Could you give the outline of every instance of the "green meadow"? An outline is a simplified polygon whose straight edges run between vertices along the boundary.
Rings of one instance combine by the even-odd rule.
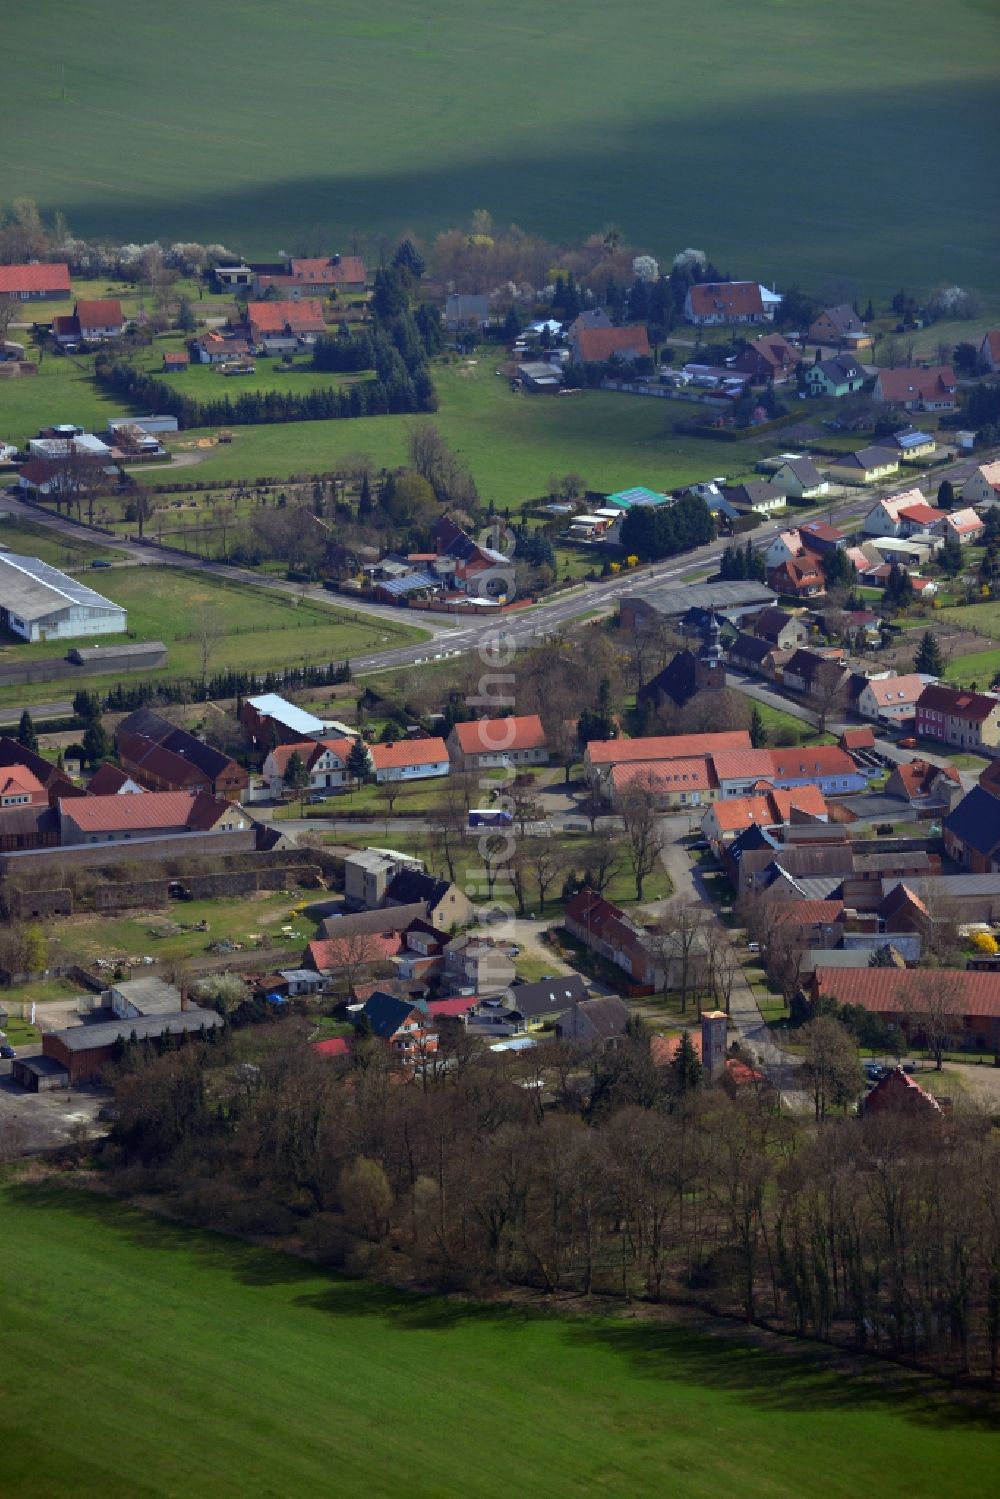
[[[349,249],[356,235],[434,232],[465,221],[476,207],[558,240],[578,239],[615,220],[629,238],[664,256],[691,245],[706,247],[724,270],[810,284],[852,282],[861,296],[952,281],[998,292],[995,195],[989,188],[989,143],[997,138],[998,14],[989,0],[839,0],[835,6],[815,0],[616,0],[556,5],[517,0],[490,9],[456,0],[290,1],[174,0],[169,6],[111,0],[37,0],[7,9],[0,132],[13,146],[0,163],[0,202],[31,195],[47,210],[62,209],[78,234],[227,241],[235,249],[272,256],[306,234]]]
[[[1000,1437],[988,1419],[927,1383],[852,1362],[852,1369],[641,1321],[572,1320],[404,1294],[327,1275],[307,1263],[219,1236],[194,1232],[84,1192],[53,1185],[10,1184],[0,1194],[0,1223],[9,1282],[4,1311],[3,1407],[7,1434],[3,1489],[10,1499],[50,1499],[69,1494],[116,1499],[174,1499],[339,1496],[361,1499],[504,1499],[533,1493],[568,1499],[615,1494],[641,1499],[711,1499],[730,1492],[752,1499],[936,1499],[947,1493],[982,1499],[994,1492]]]
[[[128,609],[129,639],[163,641],[168,647],[168,666],[148,674],[155,681],[179,677],[200,678],[202,667],[201,623],[207,619],[222,632],[210,648],[209,675],[226,669],[259,671],[341,660],[368,652],[386,650],[427,638],[425,631],[402,622],[335,609],[320,601],[172,568],[136,566],[111,568],[89,574],[85,580],[99,592]],[[0,664],[66,654],[66,641],[54,641],[28,646],[8,636],[9,643],[0,643]],[[64,683],[40,682],[24,687],[0,689],[0,702],[47,701],[64,693]],[[73,680],[72,689],[95,686],[106,689],[112,679]],[[101,639],[109,644],[125,637],[109,636]]]

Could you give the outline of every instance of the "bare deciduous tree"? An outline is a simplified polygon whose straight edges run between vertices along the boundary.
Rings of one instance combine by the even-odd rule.
[[[642,901],[645,882],[657,866],[664,843],[664,838],[655,780],[650,776],[638,776],[629,785],[622,797],[620,806],[627,842],[627,852],[635,881],[637,901]]]

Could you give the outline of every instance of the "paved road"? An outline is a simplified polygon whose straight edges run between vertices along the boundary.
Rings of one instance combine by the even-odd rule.
[[[683,582],[686,576],[716,562],[728,541],[722,538],[681,556],[646,568],[576,588],[565,595],[504,618],[500,624],[494,619],[467,620],[461,616],[440,617],[332,594],[323,588],[299,585],[227,565],[174,554],[148,540],[141,543],[98,535],[42,507],[25,504],[12,489],[0,494],[0,504],[12,512],[29,516],[34,522],[74,536],[99,540],[100,545],[145,565],[173,566],[241,581],[293,595],[317,598],[352,613],[416,625],[428,631],[432,640],[417,645],[391,648],[351,658],[355,672],[426,662],[472,651],[483,639],[493,639],[497,627],[508,644],[531,645],[595,608],[612,612],[622,596],[655,583]],[[857,493],[814,508],[809,514],[837,520],[875,502],[879,494],[900,486],[896,485]],[[751,533],[755,544],[766,542],[792,522],[787,518],[779,522],[767,521]],[[957,465],[941,466],[926,483],[936,484]]]
[[[33,718],[40,720],[67,717],[73,713],[73,706],[70,700],[61,700],[53,702],[30,704],[30,710]],[[19,707],[0,708],[0,728],[18,724],[23,710]]]

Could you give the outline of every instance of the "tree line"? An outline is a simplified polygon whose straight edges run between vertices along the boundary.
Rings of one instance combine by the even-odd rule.
[[[154,1184],[185,1218],[238,1232],[294,1235],[337,1266],[483,1294],[513,1290],[691,1302],[762,1324],[906,1360],[949,1375],[997,1376],[1000,1364],[1000,1145],[987,1117],[828,1116],[817,1121],[781,1114],[766,1086],[706,1087],[689,1046],[658,1067],[642,1023],[633,1021],[619,1048],[590,1055],[553,1040],[520,1055],[492,1055],[456,1026],[404,1087],[392,1057],[379,1042],[359,1037],[344,1068],[308,1050],[304,1021],[290,1020],[227,1034],[214,1045],[123,1058],[115,1087],[117,1115],[107,1155],[122,1187],[140,1192]]]

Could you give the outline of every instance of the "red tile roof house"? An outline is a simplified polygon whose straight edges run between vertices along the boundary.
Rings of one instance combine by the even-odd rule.
[[[202,793],[193,796],[183,790],[124,796],[117,795],[62,798],[57,802],[62,846],[129,841],[134,838],[171,837],[188,834],[214,834],[250,832],[253,824],[240,806]]]
[[[864,717],[886,724],[909,724],[915,719],[916,705],[927,684],[921,675],[915,673],[901,676],[870,679],[859,695],[856,704],[857,712]]]
[[[956,540],[962,545],[973,544],[981,539],[985,531],[985,522],[971,507],[945,514],[934,526],[937,533]]]
[[[55,318],[53,324],[57,342],[64,344],[79,342],[100,342],[121,337],[125,331],[126,322],[119,299],[103,299],[99,300],[83,300],[76,302],[73,316]]]
[[[317,258],[293,258],[290,262],[290,277],[297,283],[330,291],[364,292],[367,281],[365,261],[360,256],[342,256],[338,254],[331,257]]]
[[[331,738],[319,741],[305,741],[279,745],[270,750],[263,763],[262,776],[267,783],[272,797],[280,797],[285,789],[284,777],[293,754],[297,754],[309,773],[308,791],[339,791],[351,781],[347,771],[347,763],[355,741],[348,738]]]
[[[303,958],[303,966],[327,975],[347,974],[352,975],[378,967],[385,967],[388,972],[389,960],[398,955],[402,948],[402,933],[398,931],[372,932],[347,933],[343,937],[318,939],[309,943]]]
[[[757,383],[770,381],[778,385],[791,377],[802,358],[801,352],[793,347],[780,333],[774,332],[763,335],[749,344],[733,362],[732,368],[751,377]]]
[[[248,303],[247,320],[252,344],[268,349],[288,349],[304,342],[310,342],[325,331],[326,326],[321,301],[310,298],[299,301],[265,301]]]
[[[875,382],[873,400],[911,411],[952,411],[958,409],[957,383],[954,371],[951,366],[943,365],[924,368],[917,367],[880,370]]]
[[[815,554],[803,553],[798,558],[784,560],[780,565],[768,569],[767,575],[768,585],[780,595],[794,599],[819,597],[825,595],[826,589],[825,576]]]
[[[645,736],[589,741],[584,752],[584,764],[587,769],[596,771],[604,781],[609,780],[615,765],[642,763],[662,763],[686,759],[703,759],[707,755],[723,750],[752,750],[749,732],[743,729],[705,733]]]
[[[842,900],[795,899],[769,903],[768,915],[770,926],[793,927],[801,934],[807,948],[834,948],[843,934],[845,919],[845,908]]]
[[[376,783],[382,784],[388,781],[407,781],[444,776],[450,772],[449,753],[444,741],[439,737],[399,741],[393,744],[371,744],[370,755],[375,771]]]
[[[952,765],[939,766],[922,759],[914,759],[910,762],[897,765],[885,783],[885,794],[899,796],[917,806],[935,810],[950,809],[956,796],[961,797],[963,790],[960,772]]]
[[[185,349],[176,351],[169,351],[163,354],[162,368],[164,372],[169,373],[185,370],[190,364],[190,355]]]
[[[651,353],[646,325],[641,324],[632,326],[604,328],[584,328],[572,336],[570,348],[572,358],[578,363],[604,363],[614,358],[630,362],[636,359],[648,357]]]
[[[452,761],[464,768],[472,769],[548,763],[549,755],[544,727],[538,714],[515,717],[477,720],[455,724],[447,742]]]
[[[684,808],[699,807],[713,802],[721,794],[710,755],[669,761],[648,761],[628,762],[611,767],[609,786],[612,806],[620,806],[622,798],[635,789],[649,790],[655,794],[659,806],[666,808]]]
[[[910,1039],[919,1041],[921,1034],[919,1019],[921,1007],[945,1007],[954,1014],[954,1042],[980,1049],[1000,1050],[1000,984],[993,973],[961,970],[908,970],[875,968],[852,970],[819,966],[815,971],[810,988],[812,1001],[831,997],[843,1005],[859,1005],[891,1025],[899,1025]]]
[[[773,828],[792,823],[828,822],[827,802],[817,786],[806,785],[787,791],[771,790],[749,796],[716,802],[705,815],[701,825],[703,833],[712,841],[726,842],[752,825]]]
[[[662,985],[664,976],[646,945],[642,931],[631,921],[623,910],[589,889],[583,889],[566,904],[563,922],[565,929],[588,948],[623,970],[628,976],[637,992],[653,992]]]
[[[39,300],[61,300],[67,298],[71,292],[69,269],[66,263],[40,263],[0,266],[0,296],[22,301]]]
[[[46,807],[49,803],[48,795],[44,786],[28,768],[22,765],[0,769],[0,808],[24,806],[33,806]]]
[[[687,321],[702,326],[771,322],[774,317],[775,304],[764,298],[760,285],[755,282],[700,283],[689,287],[685,301],[684,315]]]
[[[963,749],[973,749],[983,746],[1000,747],[1000,699],[994,696],[939,684],[933,684],[924,688],[915,708],[915,729],[918,736]]]

